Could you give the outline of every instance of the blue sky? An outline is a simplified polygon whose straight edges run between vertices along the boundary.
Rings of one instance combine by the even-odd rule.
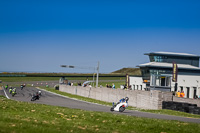
[[[76,0],[36,0],[32,1],[20,0],[0,0],[0,45],[1,49],[0,56],[0,71],[18,71],[41,72],[93,72],[93,70],[89,70],[60,68],[60,64],[73,65],[80,67],[90,66],[95,67],[98,61],[100,62],[100,73],[106,73],[114,71],[124,67],[135,67],[139,64],[149,62],[148,57],[144,53],[161,51],[187,53],[200,55],[200,1],[196,0],[150,0],[127,0],[123,1],[119,0],[103,0],[99,1],[89,0],[80,1]]]

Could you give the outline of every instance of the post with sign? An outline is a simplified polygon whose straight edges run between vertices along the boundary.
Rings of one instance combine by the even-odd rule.
[[[129,89],[130,82],[129,81],[129,76],[130,75],[126,74],[126,88]]]
[[[177,91],[177,80],[178,76],[177,78],[178,72],[178,68],[177,63],[173,62],[173,68],[172,81],[175,82],[175,91]]]
[[[177,82],[178,66],[177,65],[174,61],[173,64],[173,75],[172,80],[173,82]]]

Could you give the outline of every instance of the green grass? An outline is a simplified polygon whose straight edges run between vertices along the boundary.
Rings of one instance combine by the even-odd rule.
[[[2,82],[19,82],[34,81],[50,81],[55,80],[59,81],[60,77],[0,77],[0,80],[2,80]],[[99,77],[99,80],[123,80],[121,81],[125,80],[125,76],[124,78],[122,77]],[[91,77],[86,78],[88,77],[66,77],[66,79],[71,80],[86,80],[84,81],[89,80],[93,80],[93,78]]]
[[[135,110],[139,111],[152,113],[161,114],[171,115],[185,117],[191,118],[195,118],[200,119],[200,115],[192,114],[184,112],[177,111],[164,109],[160,110],[150,110],[142,109],[134,108],[130,110]]]
[[[1,79],[3,84],[3,82],[19,82],[34,81],[47,81],[58,80],[61,78],[57,77],[0,77],[0,81]]]
[[[55,81],[55,80],[59,81],[60,77],[0,77],[0,80],[4,81],[0,84],[1,85],[3,85],[8,84],[4,82],[19,82],[36,81]],[[99,86],[101,85],[105,87],[107,83],[108,84],[112,86],[112,83],[114,83],[116,87],[116,88],[120,88],[120,85],[124,85],[125,83],[124,79],[121,77],[100,77],[99,80],[105,80],[105,82],[99,82]],[[82,83],[88,79],[89,80],[93,80],[92,77],[87,77],[89,78],[83,77],[69,77],[65,79],[72,80],[83,80]],[[119,82],[113,81],[111,80],[119,80]],[[94,86],[96,86],[96,81],[95,79]],[[74,85],[77,85],[77,82],[75,82]],[[12,86],[14,86],[13,83]],[[93,84],[92,82],[91,84]]]
[[[164,120],[152,119],[136,117],[121,115],[117,115],[109,113],[98,112],[86,111],[76,109],[72,109],[61,107],[30,103],[11,100],[9,100],[4,97],[0,96],[0,129],[0,133],[37,133],[35,132],[44,133],[66,132],[83,133],[91,133],[95,132],[104,133],[161,133],[195,133],[199,132],[200,128],[200,124],[190,123],[175,121]]]
[[[126,74],[135,75],[139,75],[140,76],[141,75],[141,71],[140,68],[122,68],[122,69],[112,72],[113,75],[114,73],[117,74],[115,73],[122,74]]]
[[[155,110],[141,109],[129,106],[127,109],[132,110],[146,112],[152,113],[163,114],[178,116],[184,117],[195,118],[200,118],[200,115],[192,114],[187,113],[183,112],[176,111],[164,109],[160,110]],[[112,106],[112,103],[102,101],[98,100],[85,97],[71,94],[64,92],[62,92],[58,90],[56,90],[53,88],[39,87],[41,88],[52,92],[66,96],[71,98],[75,98],[81,100],[89,102],[96,103],[109,106]],[[113,101],[116,102],[118,101]]]

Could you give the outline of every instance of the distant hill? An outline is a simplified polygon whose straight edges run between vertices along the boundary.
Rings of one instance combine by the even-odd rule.
[[[122,69],[112,72],[112,74],[124,74],[137,75],[141,75],[141,73],[140,68],[122,68]]]

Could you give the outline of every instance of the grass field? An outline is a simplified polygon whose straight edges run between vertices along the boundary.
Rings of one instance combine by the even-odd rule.
[[[116,115],[109,113],[86,111],[76,109],[72,109],[61,107],[30,103],[11,100],[9,100],[4,97],[0,96],[0,129],[0,133],[37,133],[35,132],[44,133],[66,132],[85,133],[91,133],[95,132],[104,133],[195,133],[199,132],[200,128],[200,124],[188,123],[173,121],[153,119],[144,118],[136,117],[121,115]]]
[[[5,83],[3,82],[19,82],[36,81],[57,81],[55,80],[59,81],[60,77],[0,77],[0,81],[1,80],[3,81],[0,85],[5,85]],[[99,82],[99,86],[101,85],[105,87],[106,85],[107,84],[112,85],[112,83],[114,83],[116,87],[116,88],[120,88],[120,85],[124,85],[125,83],[125,82],[124,78],[120,77],[99,77],[99,81],[104,80],[104,82]],[[82,80],[82,83],[87,80],[93,80],[93,78],[91,77],[66,77],[66,79],[71,80],[72,80],[76,81]],[[120,80],[117,82],[113,80],[115,80]],[[95,81],[94,86],[96,86],[96,82]],[[76,85],[77,85],[77,83],[77,82],[73,84]]]
[[[0,77],[0,80],[2,80],[2,82],[19,82],[34,81],[48,81],[57,80],[57,81],[61,78],[59,77]],[[99,80],[120,80],[124,81],[125,79],[125,77],[99,77]],[[93,80],[93,78],[91,77],[66,77],[66,79],[71,80],[86,80],[84,81],[89,80]]]
[[[19,82],[34,81],[47,81],[58,80],[61,78],[57,77],[0,77],[0,81],[1,79],[3,84],[3,82]]]

